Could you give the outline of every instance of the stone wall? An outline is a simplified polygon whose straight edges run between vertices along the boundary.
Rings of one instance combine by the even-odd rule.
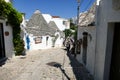
[[[120,0],[112,0],[113,9],[118,10],[120,10]]]

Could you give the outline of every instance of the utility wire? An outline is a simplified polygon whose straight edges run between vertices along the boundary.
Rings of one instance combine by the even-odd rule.
[[[85,0],[81,0],[80,3],[80,8],[81,6],[84,1]]]
[[[88,10],[88,12],[85,16],[80,22],[79,24],[81,24],[83,22],[90,12],[90,10]],[[89,0],[88,4],[86,5],[85,10],[87,10],[90,5],[91,3],[92,5],[92,0]],[[81,0],[80,3],[79,7],[80,5],[80,8],[81,8],[84,1],[85,0]],[[80,15],[79,18],[80,20]],[[82,9],[80,9],[80,10],[81,10]]]
[[[86,11],[90,5],[91,6],[93,0],[89,0],[88,4],[85,8]]]

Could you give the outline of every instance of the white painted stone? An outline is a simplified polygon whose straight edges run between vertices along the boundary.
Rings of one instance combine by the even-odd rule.
[[[78,27],[78,40],[81,39],[83,39],[83,32],[87,32],[88,34],[88,40],[87,53],[87,62],[86,67],[92,75],[94,75],[94,71],[95,57],[95,50],[96,36],[96,27],[94,26],[91,26],[87,27]],[[82,60],[83,52],[83,46],[81,49],[81,54],[79,54],[77,55],[77,59],[79,62],[84,64]]]
[[[111,49],[112,43],[112,39],[107,37],[111,36],[109,35],[111,34],[112,36],[113,31],[112,27],[110,32],[108,32],[110,28],[111,27],[107,24],[114,22],[120,22],[120,10],[115,10],[113,7],[113,3],[112,1],[114,0],[101,0],[100,3],[97,8],[96,19],[97,20],[96,23],[97,24],[96,27],[97,28],[96,31],[97,32],[96,35],[97,33],[96,38],[96,52],[95,67],[95,80],[110,80],[108,79],[109,77],[110,66],[111,56],[112,51]],[[111,46],[107,47],[109,43],[109,45]]]
[[[13,57],[14,55],[14,50],[13,43],[13,39],[12,28],[9,24],[7,27],[6,22],[6,20],[4,20],[0,19],[0,23],[4,24],[3,25],[4,34],[3,32],[4,36],[4,40],[5,50],[5,56],[9,58]],[[7,37],[5,34],[6,31],[10,33],[9,34]]]
[[[54,21],[60,30],[62,31],[66,29],[69,29],[70,28],[70,24],[69,20],[62,18],[54,18],[49,14],[42,14],[44,18],[47,22],[48,24],[50,21]],[[66,24],[65,25],[63,24],[65,20]]]

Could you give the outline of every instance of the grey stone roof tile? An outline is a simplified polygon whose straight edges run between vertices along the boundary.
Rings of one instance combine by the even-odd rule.
[[[96,8],[96,4],[94,3],[90,9],[89,11],[85,12],[80,15],[80,19],[79,22],[80,20],[79,25],[82,26],[86,26],[90,24],[95,21],[95,14]]]
[[[57,31],[60,33],[61,37],[65,37],[64,32],[60,31],[55,22],[54,21],[50,21],[49,23],[49,27],[53,29],[53,33],[55,33]]]
[[[48,25],[44,18],[40,12],[40,11],[37,10],[37,12],[36,10],[32,16],[29,21],[28,21],[26,26],[28,26],[26,28],[27,32],[34,35],[43,36],[47,34],[52,35],[53,35],[53,31],[52,30]]]

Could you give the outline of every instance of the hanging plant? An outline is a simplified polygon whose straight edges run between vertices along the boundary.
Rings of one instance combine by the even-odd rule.
[[[20,25],[21,21],[22,23],[22,14],[20,13],[15,9],[13,7],[11,3],[7,3],[3,0],[0,0],[0,17],[3,17],[7,19],[9,24],[13,27],[13,39],[14,49],[16,53],[16,55],[18,55],[22,54],[23,50],[24,50],[24,46],[23,41],[20,36],[20,30],[21,32]]]

